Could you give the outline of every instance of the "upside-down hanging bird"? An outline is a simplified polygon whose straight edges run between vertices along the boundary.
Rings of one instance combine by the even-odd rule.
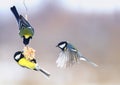
[[[21,15],[20,16],[15,6],[14,6],[10,8],[16,19],[18,23],[20,33],[19,31],[19,35],[23,38],[23,41],[24,45],[28,45],[30,40],[31,39],[32,39],[33,34],[34,36],[34,29],[25,18]]]
[[[77,48],[75,48],[72,44],[67,41],[63,41],[59,43],[58,43],[57,47],[59,47],[62,51],[60,53],[58,58],[56,62],[57,63],[57,67],[62,67],[60,68],[65,67],[69,67],[76,63],[79,63],[80,59],[81,60],[85,61],[96,67],[98,66],[98,65],[94,63],[80,53]]]

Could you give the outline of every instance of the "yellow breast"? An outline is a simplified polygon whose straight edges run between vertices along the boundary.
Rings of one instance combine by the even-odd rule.
[[[25,35],[24,35],[27,40],[31,35],[27,34]]]
[[[36,64],[27,60],[24,58],[23,58],[19,60],[18,64],[24,67],[31,69],[35,69],[36,68]]]

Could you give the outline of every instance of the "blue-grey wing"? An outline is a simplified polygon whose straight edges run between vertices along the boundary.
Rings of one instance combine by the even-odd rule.
[[[96,67],[99,66],[93,62],[81,54],[73,45],[69,44],[68,47],[69,59],[70,57],[69,61],[71,64],[78,63],[79,63],[80,59],[81,60],[85,61]]]
[[[19,27],[20,29],[25,28],[27,28],[33,31],[34,33],[34,29],[33,28],[25,18],[21,15],[20,16],[19,23]]]

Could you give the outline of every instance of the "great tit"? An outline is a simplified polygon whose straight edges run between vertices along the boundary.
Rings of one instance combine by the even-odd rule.
[[[33,34],[34,36],[34,29],[25,18],[21,15],[20,16],[15,6],[14,6],[10,8],[16,19],[18,23],[19,29],[20,30],[19,35],[23,38],[23,42],[26,46],[27,44],[28,46],[30,39],[32,39]]]
[[[20,66],[33,70],[42,72],[43,75],[48,78],[50,77],[50,73],[49,73],[43,69],[41,68],[39,68],[41,67],[37,64],[36,59],[30,60],[30,61],[25,58],[25,56],[24,56],[22,51],[17,51],[14,55],[14,59]]]
[[[73,64],[78,63],[79,63],[80,60],[86,61],[96,67],[98,66],[98,65],[94,63],[85,57],[79,52],[77,48],[75,48],[72,44],[67,41],[63,41],[57,44],[59,45],[55,46],[58,47],[62,50],[60,53],[58,58],[56,62],[57,63],[57,67],[61,67],[59,68],[66,67],[71,67]]]

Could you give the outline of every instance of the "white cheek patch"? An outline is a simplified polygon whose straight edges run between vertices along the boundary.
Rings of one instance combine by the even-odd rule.
[[[60,48],[64,48],[66,44],[65,43],[59,46]]]
[[[14,57],[16,58],[14,59],[18,60],[20,58],[21,54],[20,54]]]

